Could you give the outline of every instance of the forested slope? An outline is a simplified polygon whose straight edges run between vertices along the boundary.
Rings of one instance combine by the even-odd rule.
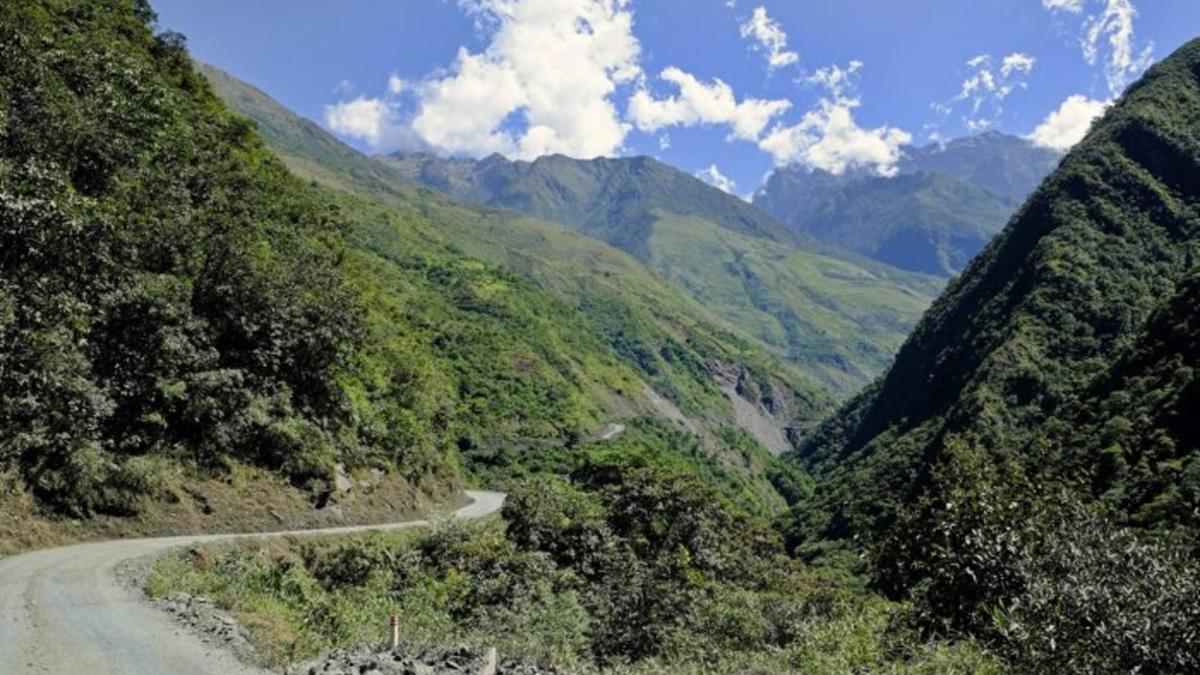
[[[810,556],[830,551],[828,541],[853,537],[873,553],[875,581],[890,593],[922,596],[938,619],[959,628],[1002,628],[1031,641],[1050,662],[1158,664],[1151,669],[1182,668],[1183,646],[1199,625],[1194,604],[1176,603],[1181,588],[1195,588],[1197,571],[1185,559],[1195,555],[1200,507],[1200,440],[1195,423],[1197,321],[1196,284],[1200,207],[1200,43],[1194,40],[1149,70],[1092,129],[993,242],[933,306],[902,350],[889,374],[821,426],[795,456],[818,476],[818,496],[795,507],[795,541]],[[1030,626],[989,621],[988,612],[1021,616]],[[1059,644],[1074,645],[1055,658],[1052,621],[1060,622]]]

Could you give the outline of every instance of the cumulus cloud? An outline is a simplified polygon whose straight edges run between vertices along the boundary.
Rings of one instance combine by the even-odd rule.
[[[777,21],[769,17],[765,7],[759,6],[753,10],[752,16],[740,25],[740,32],[743,39],[751,39],[755,42],[754,48],[766,53],[769,71],[798,63],[799,57],[796,52],[787,49],[788,36]]]
[[[1083,14],[1086,8],[1091,7],[1095,10],[1089,12],[1083,22],[1080,44],[1084,59],[1090,65],[1101,65],[1110,94],[1117,95],[1152,62],[1154,42],[1139,44],[1134,35],[1134,25],[1138,11],[1131,0],[1043,0],[1043,6],[1050,11]]]
[[[718,78],[706,83],[676,67],[669,67],[660,72],[660,79],[673,85],[679,93],[663,98],[656,98],[644,87],[635,92],[629,100],[627,118],[642,131],[651,132],[669,126],[730,125],[730,138],[753,141],[757,139],[771,119],[789,109],[792,104],[786,100],[744,99],[739,102],[730,86]]]
[[[1037,146],[1049,148],[1065,153],[1085,136],[1093,120],[1100,116],[1111,105],[1111,101],[1098,101],[1076,94],[1069,97],[1026,137],[1030,141]]]
[[[932,104],[933,108],[944,115],[965,107],[963,123],[971,131],[979,131],[994,126],[1003,112],[1003,103],[1015,90],[1028,88],[1027,77],[1036,65],[1036,59],[1027,53],[1012,52],[999,59],[998,68],[991,54],[981,54],[971,58],[966,63],[969,73],[960,86],[959,93],[948,101]]]
[[[872,129],[860,127],[854,118],[854,110],[861,106],[861,99],[854,94],[853,77],[862,67],[861,62],[853,61],[846,67],[832,66],[817,71],[806,80],[826,88],[827,94],[794,125],[777,125],[758,142],[759,147],[770,154],[777,165],[799,164],[840,174],[851,168],[865,168],[886,176],[895,174],[902,147],[912,141],[911,134],[899,128],[884,126]]]
[[[379,98],[360,98],[326,107],[326,122],[332,130],[363,140],[377,148],[406,135],[442,152],[477,156],[497,152],[522,160],[558,152],[583,159],[618,152],[630,127],[622,119],[612,99],[619,86],[630,84],[642,75],[638,62],[641,47],[633,32],[633,17],[627,7],[629,0],[459,0],[490,42],[481,52],[460,48],[452,65],[414,84],[395,76],[389,78],[385,95]],[[402,95],[412,97],[402,116],[398,98]]]
[[[325,119],[328,127],[339,134],[362,139],[373,146],[379,146],[390,134],[390,130],[394,127],[396,111],[384,101],[380,99],[361,97],[325,107]]]
[[[694,175],[710,185],[719,189],[727,193],[733,194],[736,187],[736,183],[728,177],[722,174],[716,164],[714,163],[708,167],[697,172]]]
[[[462,48],[449,76],[427,80],[420,88],[420,105],[411,127],[429,143],[446,151],[479,155],[495,152],[526,159],[555,152],[585,158],[614,153],[620,148],[628,130],[610,99],[619,85],[633,81],[641,72],[637,62],[641,46],[632,31],[633,19],[625,0],[478,0],[470,6],[484,24],[493,27],[491,42],[483,52],[473,54]],[[521,118],[523,129],[515,130],[505,123],[515,115]]]

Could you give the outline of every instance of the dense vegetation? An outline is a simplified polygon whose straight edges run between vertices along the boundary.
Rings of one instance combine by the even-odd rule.
[[[904,608],[816,574],[786,557],[778,535],[731,511],[721,497],[701,482],[673,472],[619,463],[578,468],[569,478],[533,477],[512,490],[504,508],[504,523],[469,525],[447,523],[431,533],[301,541],[287,549],[240,545],[177,555],[159,562],[149,584],[153,595],[181,590],[209,595],[241,617],[274,662],[297,660],[330,648],[385,637],[380,617],[400,613],[404,641],[435,644],[455,640],[499,648],[501,654],[581,673],[605,669],[634,673],[688,672],[999,672],[999,664],[967,640],[953,644],[924,641],[898,621]]]
[[[849,171],[840,175],[799,167],[785,167],[775,170],[754,197],[754,204],[802,233],[903,269],[945,276],[957,275],[1003,226],[1022,202],[1059,161],[1058,153],[1035,147],[1021,139],[991,132],[980,135],[922,147],[907,147],[895,176],[882,177],[871,171]]]
[[[817,476],[816,496],[796,506],[793,540],[810,557],[834,556],[828,541],[853,537],[875,552],[874,578],[879,587],[895,597],[910,595],[928,608],[929,623],[943,629],[1001,633],[1037,643],[1024,653],[1086,669],[1100,661],[1162,672],[1195,670],[1197,656],[1187,645],[1200,629],[1194,597],[1200,502],[1200,449],[1196,425],[1197,253],[1200,215],[1200,41],[1193,41],[1150,70],[1075,148],[1002,233],[935,305],[902,349],[891,372],[816,431],[797,455]],[[1014,622],[988,620],[996,612]]]
[[[572,670],[829,672],[1196,671],[1200,619],[1200,449],[1197,428],[1200,283],[1200,40],[1154,67],[1095,128],[928,313],[888,373],[782,459],[771,454],[802,437],[830,400],[811,380],[762,349],[770,344],[829,383],[846,388],[881,362],[935,283],[845,255],[826,255],[749,208],[651,161],[531,163],[449,163],[454,179],[478,187],[476,171],[516,172],[503,195],[604,195],[617,211],[597,212],[568,199],[547,213],[628,251],[517,213],[465,206],[405,183],[404,171],[361,156],[234,80],[209,75],[248,112],[299,179],[262,143],[253,124],[228,112],[173,34],[153,35],[153,14],[143,0],[20,0],[0,7],[0,480],[58,515],[131,514],[175,498],[163,476],[274,476],[317,496],[343,471],[380,469],[433,494],[475,479],[510,490],[503,520],[424,533],[201,549],[159,563],[150,590],[205,592],[236,611],[278,663],[380,636],[380,616],[400,610],[411,641],[467,640]],[[633,183],[652,209],[640,213],[618,198]],[[954,180],[973,180],[958,154],[941,158]],[[1019,189],[1023,175],[987,175],[996,190]]]
[[[339,380],[365,339],[361,305],[340,275],[342,223],[262,146],[248,123],[227,113],[194,69],[177,35],[150,36],[146,5],[114,11],[111,3],[6,3],[0,10],[0,337],[0,469],[15,469],[41,498],[76,513],[131,509],[137,495],[154,491],[158,465],[165,460],[215,468],[231,458],[276,467],[300,482],[325,475],[337,457],[389,446],[388,438],[367,439],[368,430],[351,415]]]
[[[683,293],[843,396],[867,383],[889,364],[894,352],[941,285],[936,278],[906,272],[826,245],[794,232],[757,209],[689,175],[647,157],[585,160],[550,155],[531,162],[512,162],[496,155],[479,161],[401,154],[383,158],[401,177],[466,201],[502,207],[564,224],[629,253]]]

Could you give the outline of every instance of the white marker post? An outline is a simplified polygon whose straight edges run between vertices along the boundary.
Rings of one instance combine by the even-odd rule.
[[[392,614],[389,619],[390,629],[390,636],[391,648],[393,651],[397,649],[399,645],[399,619],[398,615]]]

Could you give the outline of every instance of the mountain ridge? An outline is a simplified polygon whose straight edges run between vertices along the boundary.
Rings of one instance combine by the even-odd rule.
[[[884,176],[863,169],[836,175],[817,169],[796,166],[776,168],[753,197],[754,204],[783,221],[798,232],[904,269],[948,277],[959,273],[999,230],[1029,193],[1060,159],[1056,152],[1038,148],[1023,139],[992,132],[924,146],[910,146],[903,151],[894,175]]]
[[[410,180],[470,202],[515,210],[566,225],[633,255],[679,290],[788,359],[843,397],[870,380],[891,360],[892,352],[941,284],[936,278],[900,270],[794,232],[758,209],[691,176],[648,157],[577,160],[553,155],[529,162],[513,162],[498,156],[478,160],[442,158],[427,154],[396,153],[385,161]]]

